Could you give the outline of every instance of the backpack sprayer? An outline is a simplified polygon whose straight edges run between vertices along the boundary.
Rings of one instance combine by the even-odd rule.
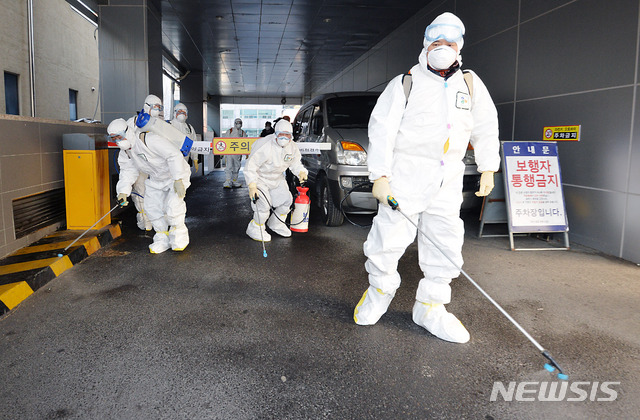
[[[183,156],[188,156],[193,144],[193,140],[191,139],[175,127],[163,120],[152,116],[146,113],[142,110],[138,115],[135,121],[136,126],[145,132],[152,132],[166,138],[178,147]]]

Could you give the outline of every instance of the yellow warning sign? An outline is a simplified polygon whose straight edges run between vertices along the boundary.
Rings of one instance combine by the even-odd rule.
[[[261,137],[239,137],[235,138],[229,137],[216,137],[213,139],[212,146],[213,154],[218,155],[249,155],[253,143]]]
[[[552,126],[544,127],[543,132],[543,140],[550,141],[580,141],[580,135],[581,125],[575,125],[573,126]]]

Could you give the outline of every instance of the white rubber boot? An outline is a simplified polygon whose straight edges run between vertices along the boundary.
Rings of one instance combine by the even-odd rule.
[[[246,233],[249,237],[257,241],[262,241],[267,242],[271,241],[271,236],[266,231],[264,224],[260,225],[257,224],[253,218],[249,223],[247,228]],[[262,235],[261,233],[262,230]]]
[[[274,212],[270,217],[267,223],[267,227],[277,234],[283,237],[291,237],[292,233],[288,226],[280,220],[286,220],[288,213],[278,215],[278,218]]]
[[[461,322],[452,314],[448,312],[443,304],[433,304],[416,301],[413,308],[413,321],[424,328],[432,334],[443,340],[456,343],[465,343],[470,340],[470,336],[468,332]]]
[[[370,286],[364,293],[361,299],[354,310],[354,320],[356,324],[363,325],[375,325],[381,317],[387,310],[395,294],[387,294],[372,286]]]
[[[167,231],[156,232],[153,238],[153,243],[149,247],[151,253],[156,254],[162,253],[170,248],[169,237]]]
[[[184,223],[177,226],[172,226],[169,231],[169,240],[172,250],[177,251],[182,251],[186,248],[189,243],[189,238],[188,229]]]
[[[151,222],[148,219],[144,211],[142,211],[137,213],[136,217],[137,221],[137,225],[141,230],[150,231],[153,229]]]

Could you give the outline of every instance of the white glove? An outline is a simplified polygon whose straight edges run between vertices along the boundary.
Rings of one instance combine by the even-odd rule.
[[[182,179],[179,179],[174,181],[174,189],[176,193],[179,198],[184,198],[186,194],[186,190],[183,183]]]
[[[251,182],[253,183],[248,184],[249,194],[251,200],[254,201],[257,199],[258,199],[258,190],[257,185],[255,182]]]
[[[384,205],[389,206],[388,201],[388,196],[393,196],[389,183],[388,179],[384,176],[379,178],[374,181],[372,190],[372,194],[378,201]]]
[[[307,172],[303,171],[301,171],[298,175],[298,176],[300,183],[304,183],[307,181],[308,177],[308,176]]]
[[[120,193],[117,197],[117,200],[122,207],[129,205],[127,199],[128,195],[124,193]]]
[[[483,197],[489,195],[494,187],[494,171],[486,171],[481,174],[479,190],[474,194],[479,197]]]

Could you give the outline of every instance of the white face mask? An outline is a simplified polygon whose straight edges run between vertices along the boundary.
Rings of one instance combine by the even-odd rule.
[[[179,122],[185,122],[187,118],[187,116],[183,114],[178,114],[176,118]]]
[[[427,53],[427,59],[428,63],[433,69],[438,70],[444,70],[449,68],[456,60],[457,56],[457,52],[452,48],[443,44],[442,46],[437,47]]]
[[[122,150],[127,150],[131,148],[131,144],[129,140],[119,140],[121,141],[117,142],[118,147]]]
[[[154,106],[150,106],[149,112],[148,112],[150,116],[157,118],[164,118],[162,106],[160,105],[152,105]]]
[[[276,141],[279,146],[284,148],[285,146],[289,144],[291,140],[289,137],[284,136],[280,136],[276,138]]]

